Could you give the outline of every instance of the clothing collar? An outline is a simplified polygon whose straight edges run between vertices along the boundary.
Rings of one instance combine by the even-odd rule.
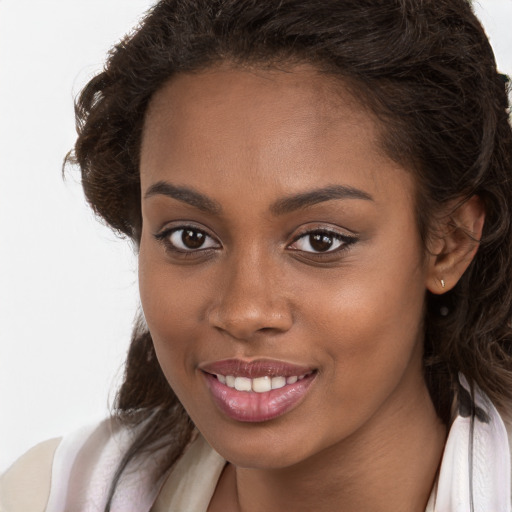
[[[434,498],[434,512],[511,512],[511,464],[509,444],[506,428],[500,415],[485,393],[475,384],[470,385],[463,375],[459,373],[456,416],[451,426],[445,448]]]

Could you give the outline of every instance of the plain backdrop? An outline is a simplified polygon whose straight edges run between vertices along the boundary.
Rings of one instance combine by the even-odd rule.
[[[0,0],[0,453],[0,472],[29,447],[42,440],[57,436],[106,416],[120,378],[133,320],[138,307],[136,259],[129,244],[119,239],[96,220],[84,202],[77,173],[69,171],[64,180],[61,173],[62,159],[74,142],[73,96],[101,67],[107,50],[136,24],[140,16],[151,4],[151,0]],[[475,7],[485,26],[495,50],[500,69],[512,75],[512,0],[481,0]]]

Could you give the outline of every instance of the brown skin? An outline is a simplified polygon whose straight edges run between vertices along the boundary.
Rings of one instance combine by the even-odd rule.
[[[414,215],[414,176],[384,155],[379,146],[377,123],[341,86],[307,66],[295,67],[292,72],[231,69],[226,65],[197,74],[176,76],[154,96],[147,114],[141,153],[141,174],[143,226],[139,261],[142,304],[163,372],[203,436],[230,463],[222,475],[208,511],[388,511],[419,512],[425,508],[436,475],[447,431],[436,415],[422,373],[422,325],[426,289],[440,291],[441,264],[453,287],[472,257],[477,247],[445,243],[449,233],[427,254],[422,246]],[[261,423],[240,423],[225,416],[213,402],[198,365],[228,358],[254,359],[270,358],[313,367],[318,373],[303,402],[277,419]],[[271,208],[280,199],[333,185],[353,186],[372,198],[331,199],[278,215]],[[145,197],[149,187],[161,181],[192,189],[216,202],[222,210],[212,213],[161,193]],[[158,241],[154,235],[183,225],[195,227],[208,235],[200,249],[177,252],[169,247],[180,235]],[[315,253],[305,232],[322,229],[357,239],[331,252]],[[464,227],[476,232],[484,215],[477,201],[470,201]]]

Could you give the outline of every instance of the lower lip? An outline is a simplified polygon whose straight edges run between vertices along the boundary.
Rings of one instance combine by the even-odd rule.
[[[232,419],[243,422],[264,422],[278,417],[295,408],[305,397],[309,388],[316,376],[316,373],[310,374],[293,384],[288,384],[281,388],[262,393],[238,391],[223,384],[214,376],[207,373],[203,373],[215,403],[222,412]]]

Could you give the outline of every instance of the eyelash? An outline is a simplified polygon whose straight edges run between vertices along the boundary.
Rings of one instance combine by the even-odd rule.
[[[288,247],[295,251],[296,251],[317,257],[326,257],[347,250],[349,246],[358,241],[358,238],[354,235],[343,234],[332,229],[322,228],[318,228],[314,229],[310,229],[303,232],[296,236],[293,242]],[[329,248],[324,251],[320,251],[316,252],[312,251],[306,251],[302,249],[292,248],[292,246],[302,239],[307,240],[309,246],[313,249],[311,245],[311,237],[316,235],[321,236],[323,239],[317,241],[321,242],[326,242],[326,239],[330,239],[332,243],[339,242],[339,245],[333,249]]]
[[[220,248],[220,244],[215,244],[215,247],[203,247],[202,245],[196,249],[186,248],[177,248],[175,242],[171,241],[171,238],[178,233],[182,231],[181,239],[182,241],[184,235],[187,231],[205,236],[205,240],[209,239],[214,240],[214,238],[205,231],[195,226],[190,226],[184,225],[164,230],[154,235],[155,239],[163,244],[166,250],[183,255],[189,256],[199,252],[205,253],[207,251],[214,250]]]
[[[173,253],[185,256],[199,255],[198,253],[205,255],[222,247],[217,241],[205,231],[195,226],[183,225],[168,229],[154,235],[155,239],[164,245],[165,249]],[[307,255],[317,257],[323,257],[347,250],[349,246],[358,241],[358,237],[340,233],[332,229],[320,228],[306,230],[295,237],[292,243],[287,246],[288,249]],[[203,248],[203,244],[196,248],[180,248],[176,246],[177,240],[172,241],[171,238],[175,235],[181,232],[181,242],[186,231],[199,235],[204,236],[206,240],[211,239],[215,243]],[[325,238],[317,241],[334,244],[340,242],[334,249],[329,248],[324,251],[309,251],[292,247],[301,240],[310,237],[308,241],[310,247],[314,249],[311,244],[311,237],[317,235]]]

